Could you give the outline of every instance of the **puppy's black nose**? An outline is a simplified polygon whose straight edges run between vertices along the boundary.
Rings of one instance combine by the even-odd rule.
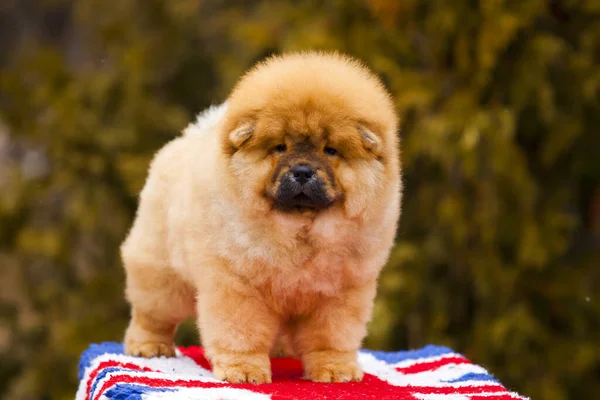
[[[293,168],[291,172],[295,181],[301,184],[303,184],[307,182],[313,177],[314,173],[314,172],[309,166],[303,165],[298,165]]]

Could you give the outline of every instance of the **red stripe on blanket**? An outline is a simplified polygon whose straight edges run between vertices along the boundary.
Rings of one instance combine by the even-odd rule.
[[[108,390],[115,385],[121,383],[144,385],[151,387],[159,387],[170,388],[175,387],[196,388],[229,387],[226,383],[207,382],[180,380],[182,379],[174,380],[158,378],[140,377],[135,377],[125,374],[115,374],[105,382],[102,387],[95,396],[93,400],[97,400]]]
[[[397,371],[406,374],[413,374],[433,370],[448,364],[471,364],[471,362],[465,358],[453,356],[454,357],[444,357],[439,360],[428,362],[424,362],[405,367],[396,368]]]
[[[89,400],[90,393],[93,382],[97,375],[101,370],[105,368],[116,367],[121,367],[133,370],[145,372],[159,372],[152,369],[145,367],[141,367],[136,364],[111,360],[107,361],[103,361],[90,373],[86,387],[87,391],[86,400]]]

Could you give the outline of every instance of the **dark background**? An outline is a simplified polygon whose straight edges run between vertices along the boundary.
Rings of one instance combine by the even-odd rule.
[[[223,101],[241,72],[272,52],[307,49],[336,49],[361,58],[379,74],[395,98],[401,124],[406,193],[397,245],[385,270],[366,347],[389,350],[412,348],[431,343],[449,345],[487,368],[510,388],[537,399],[588,399],[600,392],[600,4],[598,0],[405,0],[297,1],[119,0],[1,0],[0,13],[0,397],[8,399],[73,399],[77,382],[76,367],[79,354],[92,342],[121,339],[130,312],[123,299],[123,273],[117,250],[131,222],[151,156],[208,105]],[[197,342],[192,320],[177,333],[180,344]]]

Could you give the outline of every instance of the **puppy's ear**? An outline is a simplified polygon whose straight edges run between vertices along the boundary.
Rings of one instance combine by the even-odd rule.
[[[381,139],[370,129],[363,125],[357,125],[357,129],[361,137],[364,147],[374,153],[378,154],[381,147]]]
[[[253,121],[246,121],[240,123],[236,128],[229,133],[229,140],[231,144],[235,149],[239,148],[246,142],[251,138],[254,132],[255,124]]]

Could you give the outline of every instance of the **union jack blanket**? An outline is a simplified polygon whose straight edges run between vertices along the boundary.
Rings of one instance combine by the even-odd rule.
[[[215,380],[212,376],[209,363],[203,355],[203,349],[199,347],[180,347],[177,351],[178,357],[145,359],[124,355],[122,344],[108,342],[92,345],[82,354],[79,366],[80,383],[75,400],[103,400],[108,399],[131,400],[144,400],[183,399],[188,400],[247,399],[251,400],[270,399],[350,399],[461,400],[506,400],[527,398],[509,391],[496,380],[482,367],[471,363],[468,359],[448,348],[430,345],[418,350],[394,352],[359,351],[359,363],[365,374],[363,381],[358,383],[315,383],[302,379],[302,366],[300,361],[291,359],[272,359],[273,383],[260,385],[246,384],[231,384]]]

